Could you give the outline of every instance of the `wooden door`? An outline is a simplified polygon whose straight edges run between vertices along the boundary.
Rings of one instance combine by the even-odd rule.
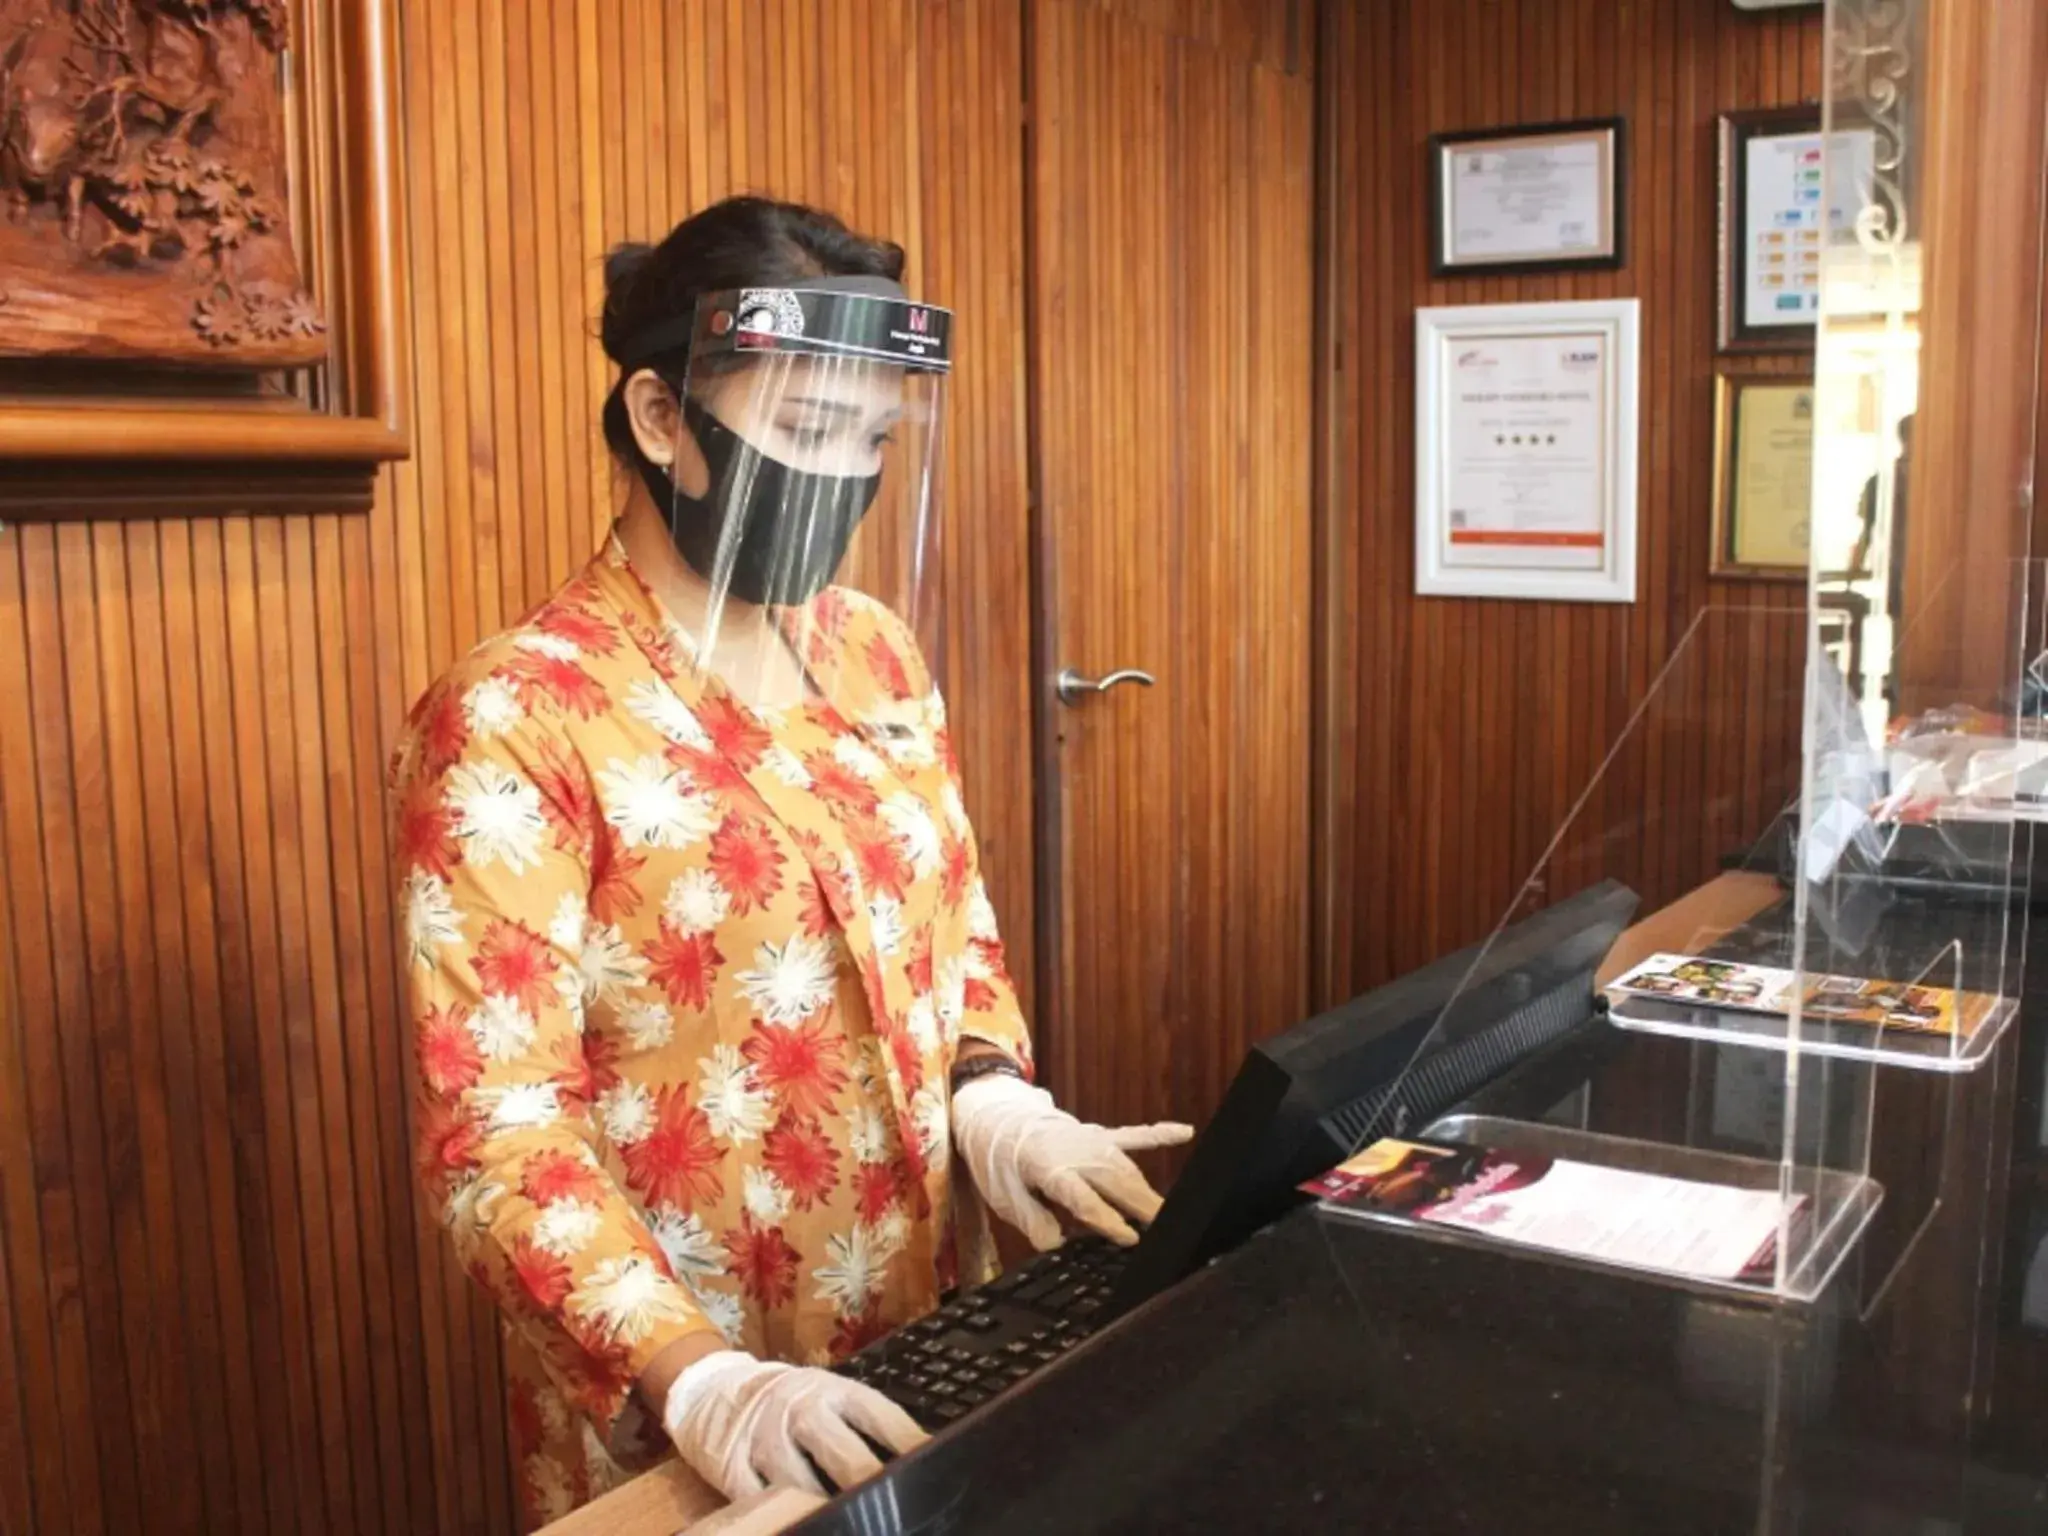
[[[1032,335],[1042,711],[1040,1035],[1053,1088],[1081,1114],[1111,1122],[1208,1116],[1249,1040],[1299,1019],[1307,996],[1310,546],[1313,274],[1313,87],[1303,63],[1307,6],[1114,0],[1041,0],[1031,8]],[[1093,678],[1135,667],[1157,679],[1062,704],[1051,683],[1063,667]]]

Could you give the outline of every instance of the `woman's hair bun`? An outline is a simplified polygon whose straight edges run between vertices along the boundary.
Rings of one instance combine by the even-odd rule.
[[[624,320],[632,311],[631,291],[646,270],[658,247],[646,242],[627,241],[614,246],[606,255],[603,270],[605,298],[600,338],[607,355],[618,361]]]

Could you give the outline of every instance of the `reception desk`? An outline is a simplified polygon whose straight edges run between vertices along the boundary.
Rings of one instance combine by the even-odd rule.
[[[1897,1070],[1843,1083],[1842,1092],[1869,1093],[1881,1134],[1871,1170],[1887,1190],[1879,1216],[1828,1292],[1811,1304],[1768,1306],[1517,1252],[1449,1245],[1302,1209],[891,1467],[880,1480],[813,1512],[788,1503],[762,1517],[815,1532],[1276,1531],[1783,1533],[1949,1532],[1980,1536],[2048,1530],[2048,1438],[2042,1437],[2045,1334],[2022,1313],[2027,1273],[2048,1239],[2041,1157],[2041,1032],[2031,1006],[1982,1071],[1954,1077]],[[1595,1022],[1475,1100],[1476,1110],[1751,1151],[1771,1084],[1754,1050],[1638,1035]],[[671,1533],[703,1513],[706,1489],[666,1468],[556,1529]],[[1713,885],[1626,934],[1614,960],[1736,923],[1775,897],[1770,883],[1745,877]]]

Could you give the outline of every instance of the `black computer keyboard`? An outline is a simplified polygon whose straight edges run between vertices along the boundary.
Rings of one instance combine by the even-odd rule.
[[[900,1329],[842,1362],[836,1369],[885,1393],[928,1430],[947,1425],[1047,1366],[1094,1331],[1130,1251],[1088,1235],[1036,1257],[985,1286],[956,1294],[930,1315]]]

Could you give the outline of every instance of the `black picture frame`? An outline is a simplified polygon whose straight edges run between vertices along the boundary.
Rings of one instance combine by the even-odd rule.
[[[1618,270],[1627,260],[1627,125],[1624,117],[1614,116],[1490,127],[1432,134],[1427,142],[1431,276],[1437,278]],[[1448,184],[1458,150],[1481,144],[1513,144],[1570,135],[1606,136],[1608,180],[1605,190],[1607,247],[1591,255],[1497,260],[1453,260],[1446,222],[1450,207]]]
[[[1756,139],[1816,135],[1821,132],[1821,109],[1817,102],[1722,113],[1717,122],[1717,260],[1716,351],[1725,355],[1811,352],[1816,346],[1817,321],[1765,326],[1748,324],[1742,312],[1751,242],[1746,220],[1748,146]]]

